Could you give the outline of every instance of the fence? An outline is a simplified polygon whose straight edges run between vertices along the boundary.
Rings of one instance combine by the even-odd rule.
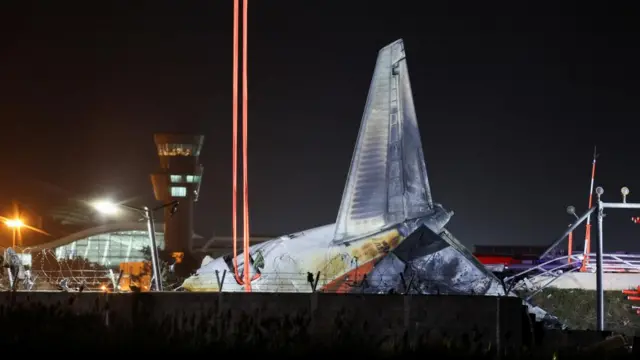
[[[447,294],[457,293],[445,281],[426,278],[405,279],[403,274],[383,274],[369,279],[363,274],[357,274],[339,281],[326,277],[321,274],[276,272],[278,273],[260,273],[261,280],[251,284],[254,291],[291,293],[320,291],[324,292],[407,293],[414,291],[422,293]],[[17,290],[58,290],[109,291],[118,290],[120,282],[120,275],[117,271],[78,259],[60,261],[53,250],[41,250],[34,252],[25,249],[19,254],[24,261],[25,270],[16,283]],[[525,278],[531,283],[536,278],[545,278],[544,283],[535,287],[542,288],[549,286],[560,276],[566,273],[577,271],[584,257],[580,254],[552,259],[540,264],[532,265],[529,269],[504,279],[507,289],[526,286]],[[604,272],[621,272],[640,273],[640,255],[628,254],[603,254]],[[232,272],[222,271],[215,276],[201,277],[200,284],[205,288],[213,288],[231,292],[245,289],[237,282]],[[0,272],[0,290],[10,289],[13,281],[7,268]],[[589,254],[590,260],[586,268],[590,272],[596,272],[595,254]],[[182,278],[166,287],[181,290]]]
[[[640,255],[634,254],[603,254],[603,271],[612,273],[617,272],[625,272],[640,273]],[[589,261],[586,267],[588,272],[595,272],[597,268],[596,265],[596,255],[592,252],[589,256]]]
[[[0,273],[0,290],[10,290],[14,285],[17,290],[39,291],[46,290],[71,290],[94,291],[103,291],[114,285],[117,277],[111,269],[101,267],[81,260],[59,261],[52,250],[43,250],[35,252],[24,249],[21,253],[17,254],[23,266],[17,274],[12,274],[5,261],[5,266]],[[0,248],[0,254],[9,255],[4,250]]]
[[[472,282],[462,284],[458,279],[454,285],[447,279],[434,279],[422,276],[407,278],[401,273],[396,274],[388,273],[369,278],[363,273],[351,274],[342,278],[328,277],[321,273],[312,274],[307,272],[294,273],[290,272],[262,272],[259,279],[252,282],[252,290],[257,292],[280,293],[308,293],[318,291],[328,293],[355,293],[378,294],[409,293],[432,294],[454,294],[469,293],[456,290],[461,286],[469,289]],[[55,258],[55,253],[49,250],[32,253],[32,264],[24,268],[16,279],[12,278],[8,268],[0,272],[0,290],[10,290],[15,283],[15,289],[21,291],[49,291],[54,290],[91,292],[112,291],[120,291],[128,288],[121,273],[117,270],[101,267],[97,265],[79,260],[60,260]],[[199,277],[199,284],[204,289],[227,292],[244,292],[244,286],[236,280],[233,272],[223,271]],[[165,289],[182,290],[183,279],[171,278],[168,269],[163,269]]]

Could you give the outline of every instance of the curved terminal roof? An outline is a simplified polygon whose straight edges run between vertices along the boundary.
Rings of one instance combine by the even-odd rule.
[[[116,222],[117,223],[109,223],[85,229],[65,236],[50,242],[45,243],[37,246],[31,247],[32,250],[51,249],[70,244],[76,241],[85,239],[97,235],[121,232],[136,231],[148,231],[146,222],[124,222],[120,223]],[[164,223],[156,223],[155,226],[156,233],[164,233]],[[200,236],[193,234],[195,239],[201,238]]]
[[[39,246],[26,248],[30,252],[42,250],[53,251],[58,260],[65,259],[69,260],[79,258],[85,259],[89,262],[112,268],[118,267],[123,262],[135,262],[144,260],[146,256],[145,248],[149,246],[147,222],[120,222],[105,224],[85,229]],[[159,248],[164,249],[164,223],[156,223],[156,241]]]
[[[29,252],[43,250],[55,250],[58,257],[63,258],[69,256],[83,256],[93,261],[104,264],[130,260],[139,257],[136,251],[147,244],[147,222],[115,222],[88,228],[36,246],[28,246]],[[217,236],[207,239],[194,233],[192,252],[197,253],[215,254],[228,252],[232,247],[232,236]],[[158,246],[163,249],[164,241],[164,223],[155,223]],[[250,238],[253,245],[276,238],[272,236],[254,236]]]

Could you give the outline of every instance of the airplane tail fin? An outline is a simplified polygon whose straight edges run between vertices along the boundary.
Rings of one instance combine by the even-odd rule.
[[[376,232],[407,220],[424,216],[432,210],[433,204],[416,116],[403,43],[401,39],[382,48],[379,52],[355,148],[336,223],[335,243],[343,243]]]

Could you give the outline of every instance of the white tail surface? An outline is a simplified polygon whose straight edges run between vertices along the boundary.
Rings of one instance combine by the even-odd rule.
[[[378,56],[355,148],[336,223],[335,243],[342,243],[374,233],[407,220],[427,215],[433,206],[413,100],[404,49],[403,40],[398,40],[381,49]]]

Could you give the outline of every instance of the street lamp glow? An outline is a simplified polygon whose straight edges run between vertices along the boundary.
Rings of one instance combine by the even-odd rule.
[[[9,219],[5,220],[5,225],[6,225],[11,228],[20,228],[25,225],[24,224],[21,219]]]
[[[147,226],[149,238],[149,243],[151,251],[151,258],[153,273],[153,281],[156,291],[163,291],[162,285],[160,268],[159,266],[160,262],[158,256],[158,249],[155,234],[153,211],[169,206],[177,207],[178,202],[174,201],[153,209],[147,207],[139,208],[117,203],[107,200],[100,200],[89,204],[100,213],[107,215],[113,215],[119,213],[121,209],[137,212],[143,216],[147,223]]]
[[[118,205],[113,203],[113,202],[105,200],[100,200],[102,201],[97,201],[92,204],[95,209],[99,212],[106,215],[113,215],[117,213],[118,211]]]

